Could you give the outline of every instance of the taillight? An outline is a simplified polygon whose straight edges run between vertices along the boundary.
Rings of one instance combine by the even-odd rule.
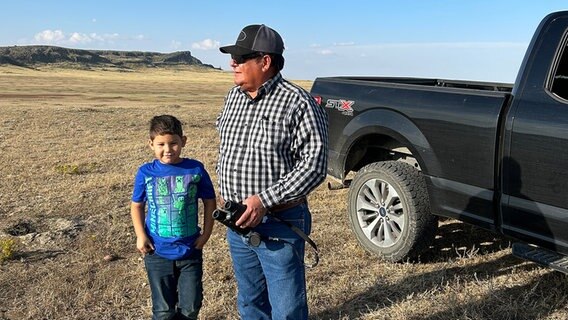
[[[314,98],[318,105],[321,105],[322,99],[322,97],[320,96],[314,96]]]

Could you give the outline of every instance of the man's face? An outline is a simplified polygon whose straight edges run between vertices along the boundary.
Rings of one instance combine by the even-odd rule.
[[[234,83],[242,88],[242,90],[250,93],[254,92],[268,79],[265,79],[266,75],[263,69],[265,56],[253,55],[255,54],[247,56],[232,56],[230,64],[234,73]]]

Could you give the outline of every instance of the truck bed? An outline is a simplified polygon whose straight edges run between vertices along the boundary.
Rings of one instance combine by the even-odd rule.
[[[469,214],[456,209],[466,207],[468,199],[475,197],[483,199],[474,204],[472,210],[485,213],[476,217],[489,226],[494,220],[492,206],[495,177],[495,160],[499,134],[501,113],[509,102],[513,85],[500,83],[413,78],[353,77],[326,77],[316,79],[311,94],[320,97],[328,113],[330,133],[328,174],[343,181],[350,171],[356,171],[367,157],[375,157],[386,144],[391,151],[398,150],[396,144],[384,140],[393,135],[401,145],[407,146],[418,162],[432,190],[437,190],[436,194],[447,198],[456,199],[456,203],[438,203],[436,196],[431,198],[433,212],[443,212],[447,216]],[[362,145],[365,153],[358,153]],[[445,193],[452,193],[451,198]]]
[[[340,76],[338,77],[327,77],[327,79],[334,79],[340,81],[360,81],[370,83],[376,82],[377,83],[382,83],[403,84],[436,87],[446,87],[468,89],[490,91],[511,92],[514,84],[504,83],[498,83],[475,81],[441,79],[419,78],[386,77]],[[321,81],[324,78],[320,78]]]

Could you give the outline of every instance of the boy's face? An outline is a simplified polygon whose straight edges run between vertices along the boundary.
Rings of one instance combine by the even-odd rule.
[[[161,163],[168,164],[175,164],[181,162],[181,158],[180,157],[182,149],[185,145],[186,141],[186,136],[181,137],[177,135],[167,134],[163,135],[157,135],[154,139],[149,141],[150,148],[154,151],[155,156]]]

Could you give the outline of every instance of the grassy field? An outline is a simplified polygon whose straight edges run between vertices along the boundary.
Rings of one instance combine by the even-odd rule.
[[[232,75],[218,71],[174,70],[151,70],[131,72],[48,69],[36,70],[0,67],[0,221],[0,315],[1,319],[150,319],[150,294],[140,254],[135,249],[135,239],[129,215],[129,202],[134,174],[141,163],[153,159],[146,144],[148,120],[155,115],[169,113],[181,119],[189,139],[184,155],[202,160],[216,183],[215,166],[218,142],[214,124],[225,94],[232,85]],[[442,221],[435,243],[418,263],[383,263],[359,247],[348,227],[346,211],[346,190],[330,191],[322,184],[309,198],[314,224],[312,237],[320,247],[320,265],[307,271],[310,319],[568,319],[568,280],[564,275],[512,257],[508,240],[452,220]],[[201,319],[237,319],[235,296],[236,290],[222,224],[216,224],[213,236],[205,249],[205,299]],[[298,81],[308,89],[311,82]]]

